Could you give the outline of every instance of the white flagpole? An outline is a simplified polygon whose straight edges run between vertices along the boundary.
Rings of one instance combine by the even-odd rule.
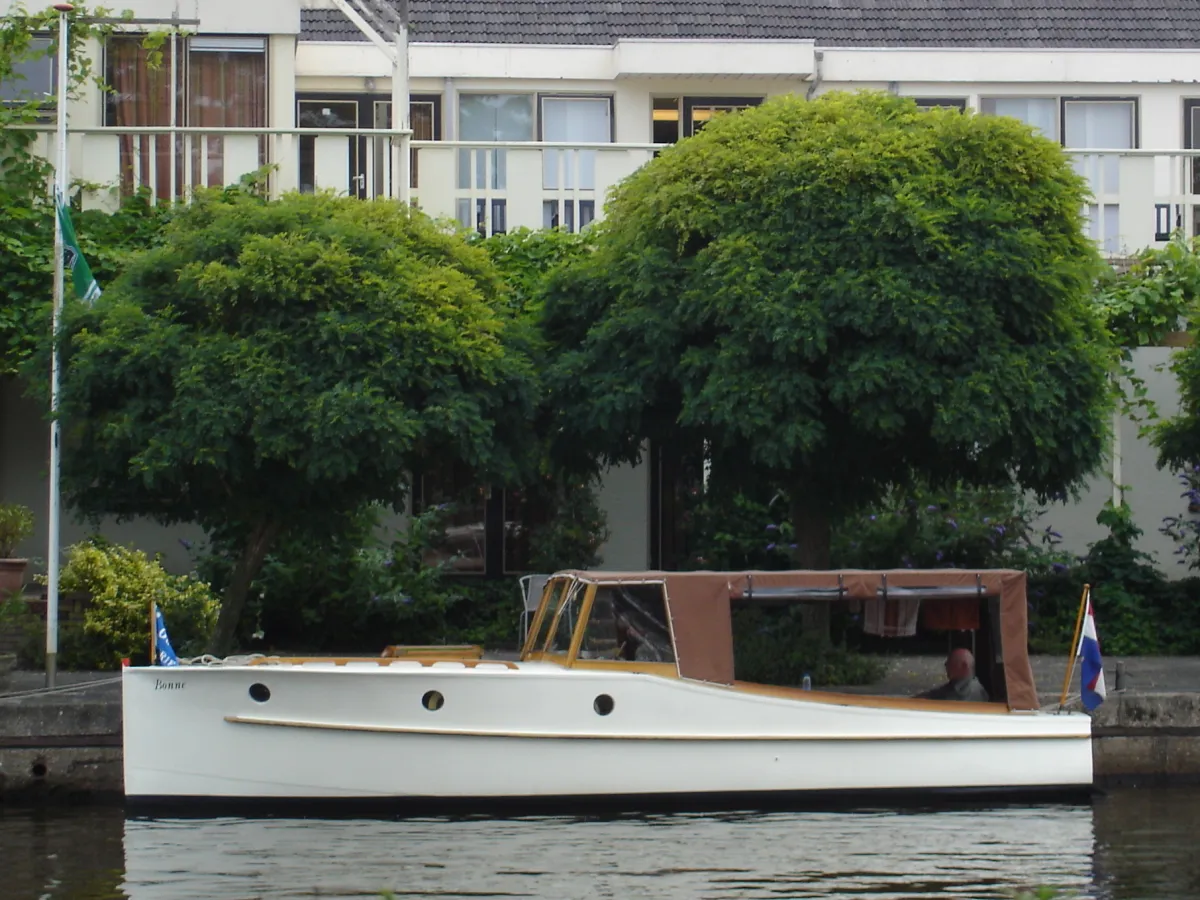
[[[60,529],[60,428],[57,416],[60,373],[60,360],[57,343],[58,331],[64,298],[65,281],[64,262],[64,242],[58,207],[66,198],[68,170],[67,123],[68,53],[68,16],[74,7],[67,2],[54,5],[59,14],[57,108],[57,151],[55,168],[54,207],[55,236],[54,245],[55,260],[53,294],[52,334],[53,339],[50,394],[50,441],[47,576],[46,643],[46,687],[54,687],[56,682],[58,641]]]

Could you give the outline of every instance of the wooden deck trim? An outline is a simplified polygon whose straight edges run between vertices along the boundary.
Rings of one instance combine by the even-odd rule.
[[[506,660],[464,658],[466,657],[448,656],[351,657],[264,657],[250,660],[248,666],[267,666],[275,664],[283,664],[299,666],[308,663],[332,663],[336,666],[344,666],[350,663],[374,663],[379,666],[389,666],[393,664],[417,663],[424,667],[429,667],[437,663],[456,663],[466,668],[473,669],[481,665],[498,665],[514,670],[519,668],[515,662]]]
[[[1062,740],[1091,740],[1091,734],[965,734],[891,734],[858,735],[840,734],[772,735],[754,734],[722,735],[687,734],[669,735],[493,731],[331,723],[241,716],[225,716],[223,721],[232,724],[339,731],[460,737],[527,739],[622,741],[779,742],[826,742],[993,741]]]
[[[1007,704],[925,699],[877,695],[862,695],[759,684],[751,682],[735,681],[732,686],[733,690],[746,693],[834,705],[865,707],[884,709],[905,709],[921,711],[941,711],[990,715],[1007,715],[1010,711]]]

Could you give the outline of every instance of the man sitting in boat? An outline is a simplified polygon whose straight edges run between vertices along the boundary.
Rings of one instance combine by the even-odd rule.
[[[975,676],[975,661],[972,652],[965,648],[958,648],[951,651],[945,663],[945,668],[948,681],[944,684],[916,696],[921,699],[973,701],[971,702],[989,702],[989,694]]]

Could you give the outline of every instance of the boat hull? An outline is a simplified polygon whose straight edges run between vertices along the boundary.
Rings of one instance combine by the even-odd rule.
[[[403,801],[460,805],[579,800],[634,802],[641,800],[742,802],[819,795],[969,793],[1086,790],[1092,783],[1090,724],[1086,716],[877,707],[765,694],[638,673],[565,670],[549,664],[487,665],[401,663],[390,665],[318,665],[124,670],[125,791],[130,801]],[[270,699],[254,700],[252,685],[266,686]],[[442,702],[429,709],[424,698],[436,691]]]

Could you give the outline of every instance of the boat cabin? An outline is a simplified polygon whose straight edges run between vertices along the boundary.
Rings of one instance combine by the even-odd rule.
[[[732,610],[739,604],[843,603],[889,633],[904,634],[904,621],[914,622],[922,605],[958,629],[970,631],[976,651],[977,673],[995,702],[1005,702],[1010,709],[1036,710],[1039,705],[1028,656],[1026,574],[1015,570],[907,569],[884,571],[685,572],[628,573],[571,571],[557,573],[548,580],[522,649],[522,661],[552,661],[570,668],[616,668],[729,685],[735,684]]]

